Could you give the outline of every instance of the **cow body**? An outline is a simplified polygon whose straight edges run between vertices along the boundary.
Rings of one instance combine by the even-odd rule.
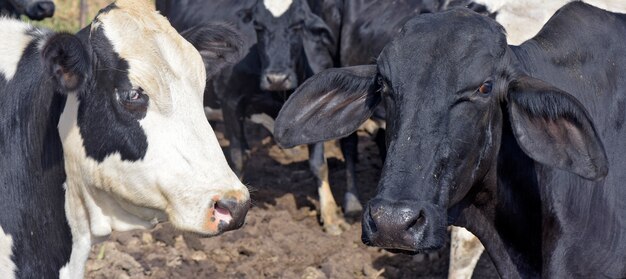
[[[64,163],[60,138],[54,124],[59,120],[65,101],[60,94],[40,94],[42,89],[49,85],[42,81],[44,70],[40,62],[38,46],[49,35],[23,23],[3,18],[0,22],[0,36],[11,39],[1,43],[0,60],[3,64],[0,68],[0,98],[4,108],[0,111],[2,122],[0,129],[2,157],[0,161],[1,170],[0,181],[0,227],[0,243],[11,238],[11,244],[0,249],[0,273],[11,278],[27,278],[37,274],[59,274],[59,270],[69,262],[72,241],[70,228],[66,220],[64,208],[65,203],[63,185],[66,179],[63,167]],[[10,263],[15,267],[6,271],[4,261]],[[7,258],[6,248],[11,256]]]
[[[307,142],[314,134],[317,141],[344,135],[357,127],[371,113],[378,102],[384,100],[388,114],[387,146],[389,151],[376,197],[369,202],[363,217],[363,241],[369,245],[413,251],[429,250],[444,245],[445,225],[452,224],[466,227],[480,238],[502,278],[552,277],[557,278],[626,277],[626,235],[619,233],[626,226],[623,182],[625,178],[624,120],[626,47],[622,34],[626,34],[626,15],[607,12],[580,2],[567,4],[555,14],[537,36],[518,47],[507,46],[504,29],[494,21],[464,9],[455,9],[437,14],[419,16],[406,24],[399,36],[386,46],[374,66],[363,66],[326,71],[313,77],[290,98],[277,119],[276,139],[286,146]],[[326,102],[302,108],[309,98],[323,98]],[[282,119],[300,119],[288,123]]]
[[[31,0],[0,0],[0,16],[6,16],[14,18],[17,18],[21,15],[25,15],[34,20],[41,20],[45,18],[52,17],[55,11],[55,5],[53,1]]]
[[[101,11],[92,24],[75,35],[46,31],[15,20],[0,19],[0,35],[11,39],[0,44],[0,96],[3,105],[0,131],[2,152],[0,182],[0,272],[4,278],[34,278],[43,277],[82,278],[91,244],[106,238],[111,232],[153,227],[156,223],[168,220],[179,229],[210,236],[241,227],[249,204],[249,192],[230,170],[214,135],[204,116],[201,100],[205,82],[205,70],[202,57],[217,70],[223,66],[230,48],[223,48],[230,31],[219,25],[207,25],[186,34],[203,56],[145,2],[121,0]],[[213,44],[222,44],[219,50],[212,48]]]

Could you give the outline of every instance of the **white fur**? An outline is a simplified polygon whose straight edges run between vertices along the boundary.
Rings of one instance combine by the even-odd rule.
[[[285,13],[289,8],[294,0],[264,0],[263,3],[267,10],[269,10],[271,14],[275,17],[279,17]]]
[[[543,26],[557,10],[573,0],[552,0],[548,1],[542,0],[476,0],[475,2],[486,6],[490,12],[498,11],[496,19],[507,30],[507,39],[509,44],[518,45],[531,38],[536,35]],[[587,0],[586,3],[614,12],[626,13],[626,1],[622,0]]]
[[[18,20],[0,17],[0,37],[2,41],[0,44],[0,73],[2,73],[7,80],[11,80],[15,74],[19,62],[24,51],[33,38],[26,33],[32,27],[28,24]]]
[[[236,198],[241,202],[249,201],[249,193],[229,167],[214,133],[205,117],[202,99],[206,79],[204,65],[197,50],[174,30],[165,18],[160,15],[145,1],[127,0],[117,0],[118,8],[97,17],[100,24],[91,30],[102,28],[118,54],[129,63],[128,77],[134,87],[141,87],[151,100],[145,117],[139,122],[147,138],[148,146],[144,159],[137,161],[123,161],[118,153],[112,154],[99,162],[87,156],[83,144],[81,132],[76,120],[77,99],[70,93],[59,127],[64,149],[67,178],[66,187],[66,213],[74,241],[70,262],[61,272],[64,277],[81,278],[91,244],[106,238],[113,231],[125,231],[133,229],[150,228],[160,221],[169,220],[177,229],[211,235],[216,233],[217,226],[206,225],[215,199],[227,196]]]
[[[0,227],[0,275],[2,275],[2,278],[11,279],[15,278],[14,272],[16,271],[16,267],[11,258],[12,256],[12,247],[13,243],[12,238],[10,235],[4,233],[2,227]]]
[[[451,243],[450,256],[449,273],[448,278],[453,279],[468,279],[472,278],[473,271],[484,249],[483,245],[480,242],[473,234],[464,228],[452,226],[451,229]]]

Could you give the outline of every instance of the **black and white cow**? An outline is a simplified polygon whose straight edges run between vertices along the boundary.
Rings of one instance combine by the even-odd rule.
[[[190,30],[184,34],[196,47],[184,39],[147,2],[134,0],[120,0],[101,11],[91,25],[74,35],[37,28],[16,20],[0,19],[0,101],[0,240],[0,278],[82,278],[91,243],[105,239],[111,232],[153,227],[158,222],[168,220],[178,229],[211,236],[242,226],[249,205],[249,192],[229,167],[213,132],[204,115],[202,100],[206,77],[204,61],[216,70],[224,67],[230,56],[236,54],[232,30],[221,25],[207,25]]]
[[[621,233],[626,227],[626,190],[622,185],[626,178],[626,147],[624,143],[626,115],[626,40],[626,15],[611,13],[580,2],[573,2],[560,9],[534,38],[517,47],[507,45],[503,27],[493,20],[466,9],[458,9],[416,17],[405,25],[402,31],[381,53],[376,65],[327,70],[309,79],[289,99],[277,118],[275,136],[282,145],[289,146],[345,136],[357,128],[381,101],[386,105],[388,154],[376,197],[369,202],[363,216],[363,241],[369,245],[412,251],[434,249],[444,245],[445,227],[450,224],[466,227],[480,237],[502,278],[539,277],[562,278],[626,278],[626,234]]]
[[[0,0],[0,16],[6,16],[16,18],[21,15],[25,15],[34,20],[41,20],[45,18],[52,17],[55,11],[55,5],[53,1],[47,0]]]

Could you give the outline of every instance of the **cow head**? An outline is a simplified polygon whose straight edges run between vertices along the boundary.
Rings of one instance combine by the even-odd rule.
[[[232,32],[221,25],[206,25],[187,32],[191,41],[196,41],[198,50],[175,31],[166,20],[144,1],[120,0],[100,12],[91,25],[76,35],[60,34],[50,37],[42,47],[43,57],[56,92],[69,95],[59,128],[63,143],[67,176],[67,203],[68,219],[73,229],[81,228],[79,223],[87,219],[90,233],[95,236],[104,236],[115,230],[151,227],[158,221],[168,219],[176,228],[205,235],[213,235],[242,226],[249,204],[249,192],[228,166],[214,133],[204,115],[202,101],[206,77],[204,62],[218,71],[235,51],[227,48]]]
[[[55,5],[53,1],[31,0],[1,0],[9,3],[5,3],[10,5],[14,12],[18,14],[24,14],[30,18],[34,20],[41,20],[48,17],[53,17],[55,10]]]
[[[260,86],[263,90],[276,91],[284,91],[296,88],[300,79],[305,78],[296,74],[303,73],[308,69],[298,71],[298,67],[309,66],[308,72],[318,72],[333,65],[331,53],[334,40],[331,32],[322,19],[312,13],[306,1],[302,0],[259,0],[253,8],[241,12],[244,21],[252,21],[257,34],[257,40],[262,69]],[[302,60],[306,56],[307,64]]]
[[[377,103],[382,100],[386,106],[388,155],[383,168],[377,194],[368,204],[363,217],[363,241],[369,245],[414,251],[441,247],[445,242],[445,229],[448,224],[448,209],[457,205],[472,191],[496,183],[496,166],[502,130],[509,125],[522,150],[531,158],[540,163],[569,171],[591,180],[603,178],[607,173],[607,161],[603,146],[585,108],[568,93],[524,73],[511,49],[507,46],[503,28],[494,21],[465,9],[454,9],[446,12],[419,16],[408,22],[399,36],[386,47],[378,58],[377,65],[327,70],[309,79],[290,97],[277,118],[275,133],[277,141],[285,146],[325,140],[348,135],[371,115]]]

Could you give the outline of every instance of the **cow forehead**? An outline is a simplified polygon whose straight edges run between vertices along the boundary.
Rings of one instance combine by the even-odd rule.
[[[279,17],[285,13],[290,7],[293,2],[293,0],[263,0],[263,4],[268,11],[275,17]]]
[[[129,67],[128,76],[133,86],[142,88],[158,106],[167,106],[170,101],[169,98],[171,93],[184,94],[191,88],[202,92],[205,85],[206,74],[201,57],[197,50],[178,33],[163,16],[156,12],[152,6],[142,0],[123,0],[117,2],[97,16],[92,27],[92,33],[101,28],[117,54],[122,59],[128,62]],[[187,88],[175,93],[177,84],[181,84]]]
[[[478,75],[491,71],[496,61],[503,56],[506,50],[506,38],[503,28],[494,21],[490,19],[465,9],[456,9],[451,11],[434,14],[422,15],[407,22],[400,33],[382,52],[378,60],[379,70],[392,79],[406,80],[421,80],[420,83],[431,84],[435,77],[441,80],[453,81],[452,77],[467,75]]]

